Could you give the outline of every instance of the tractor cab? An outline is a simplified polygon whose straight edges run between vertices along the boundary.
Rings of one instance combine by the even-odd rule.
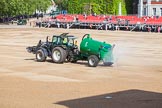
[[[26,48],[29,53],[32,53],[36,55],[36,60],[39,62],[44,62],[48,56],[49,57],[54,61],[52,62],[58,63],[71,62],[75,63],[79,60],[84,60],[88,61],[88,65],[92,67],[96,67],[98,65],[99,61],[103,61],[103,64],[109,66],[111,66],[113,63],[113,51],[114,45],[109,44],[105,42],[98,41],[91,38],[89,34],[86,34],[84,35],[80,44],[80,52],[79,50],[77,44],[76,46],[77,41],[75,41],[76,37],[72,35],[68,35],[68,33],[64,33],[60,35],[55,35],[52,37],[52,41],[49,41],[49,39],[47,35],[46,42],[39,41],[39,42],[37,45],[37,46],[28,47]]]
[[[77,46],[75,44],[76,42],[75,41],[76,37],[71,35],[68,35],[68,33],[64,33],[58,36],[54,35],[52,39],[52,44],[55,45],[63,45],[67,47],[72,47]]]

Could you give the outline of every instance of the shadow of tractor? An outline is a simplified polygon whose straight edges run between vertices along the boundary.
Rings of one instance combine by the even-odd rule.
[[[53,103],[56,104],[63,105],[69,108],[162,108],[162,93],[151,92],[147,91],[137,90],[126,90],[128,91],[123,91],[112,93],[95,96],[82,98],[70,100],[65,101],[61,101],[57,103]]]

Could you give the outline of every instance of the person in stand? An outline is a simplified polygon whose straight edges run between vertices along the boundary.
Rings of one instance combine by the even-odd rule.
[[[159,25],[158,27],[158,33],[160,33],[160,31],[161,27]]]
[[[76,17],[74,15],[73,20],[73,22],[76,22]]]
[[[115,26],[116,31],[120,30],[118,29],[118,25]]]
[[[84,19],[87,19],[87,16],[84,11],[83,17],[84,15]]]
[[[60,27],[60,23],[58,21],[57,26],[59,29]]]
[[[105,30],[107,30],[107,26],[109,25],[105,24]]]
[[[69,29],[69,23],[67,23],[67,29]]]
[[[148,26],[148,32],[151,32],[151,27]]]
[[[76,18],[76,22],[79,22],[79,18],[77,14]]]
[[[13,18],[11,21],[11,22],[13,26]]]
[[[89,25],[90,29],[92,29],[92,24]]]
[[[39,21],[39,29],[41,26],[41,21]]]

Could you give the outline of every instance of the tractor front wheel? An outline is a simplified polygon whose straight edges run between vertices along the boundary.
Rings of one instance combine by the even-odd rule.
[[[44,50],[38,50],[36,53],[36,60],[39,62],[44,62],[45,61],[47,57],[46,57],[44,52],[42,51]]]
[[[65,61],[66,57],[66,52],[63,48],[59,47],[55,47],[52,51],[52,58],[53,62],[58,63],[63,63]]]
[[[88,57],[88,65],[91,67],[96,67],[97,66],[99,62],[99,58],[95,55],[92,55]]]

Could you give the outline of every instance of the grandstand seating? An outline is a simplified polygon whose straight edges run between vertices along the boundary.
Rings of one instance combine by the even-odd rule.
[[[62,22],[72,22],[76,20],[77,18],[80,22],[97,23],[101,23],[106,20],[108,19],[108,20],[112,22],[110,23],[114,23],[117,24],[118,20],[124,21],[128,20],[126,21],[129,21],[129,24],[135,24],[139,23],[141,24],[156,25],[162,25],[162,17],[157,18],[155,17],[151,18],[153,17],[147,17],[145,16],[141,18],[139,18],[136,16],[105,16],[101,15],[93,16],[92,15],[84,16],[80,14],[66,15],[61,14],[57,16],[56,15],[56,19],[57,19]]]

